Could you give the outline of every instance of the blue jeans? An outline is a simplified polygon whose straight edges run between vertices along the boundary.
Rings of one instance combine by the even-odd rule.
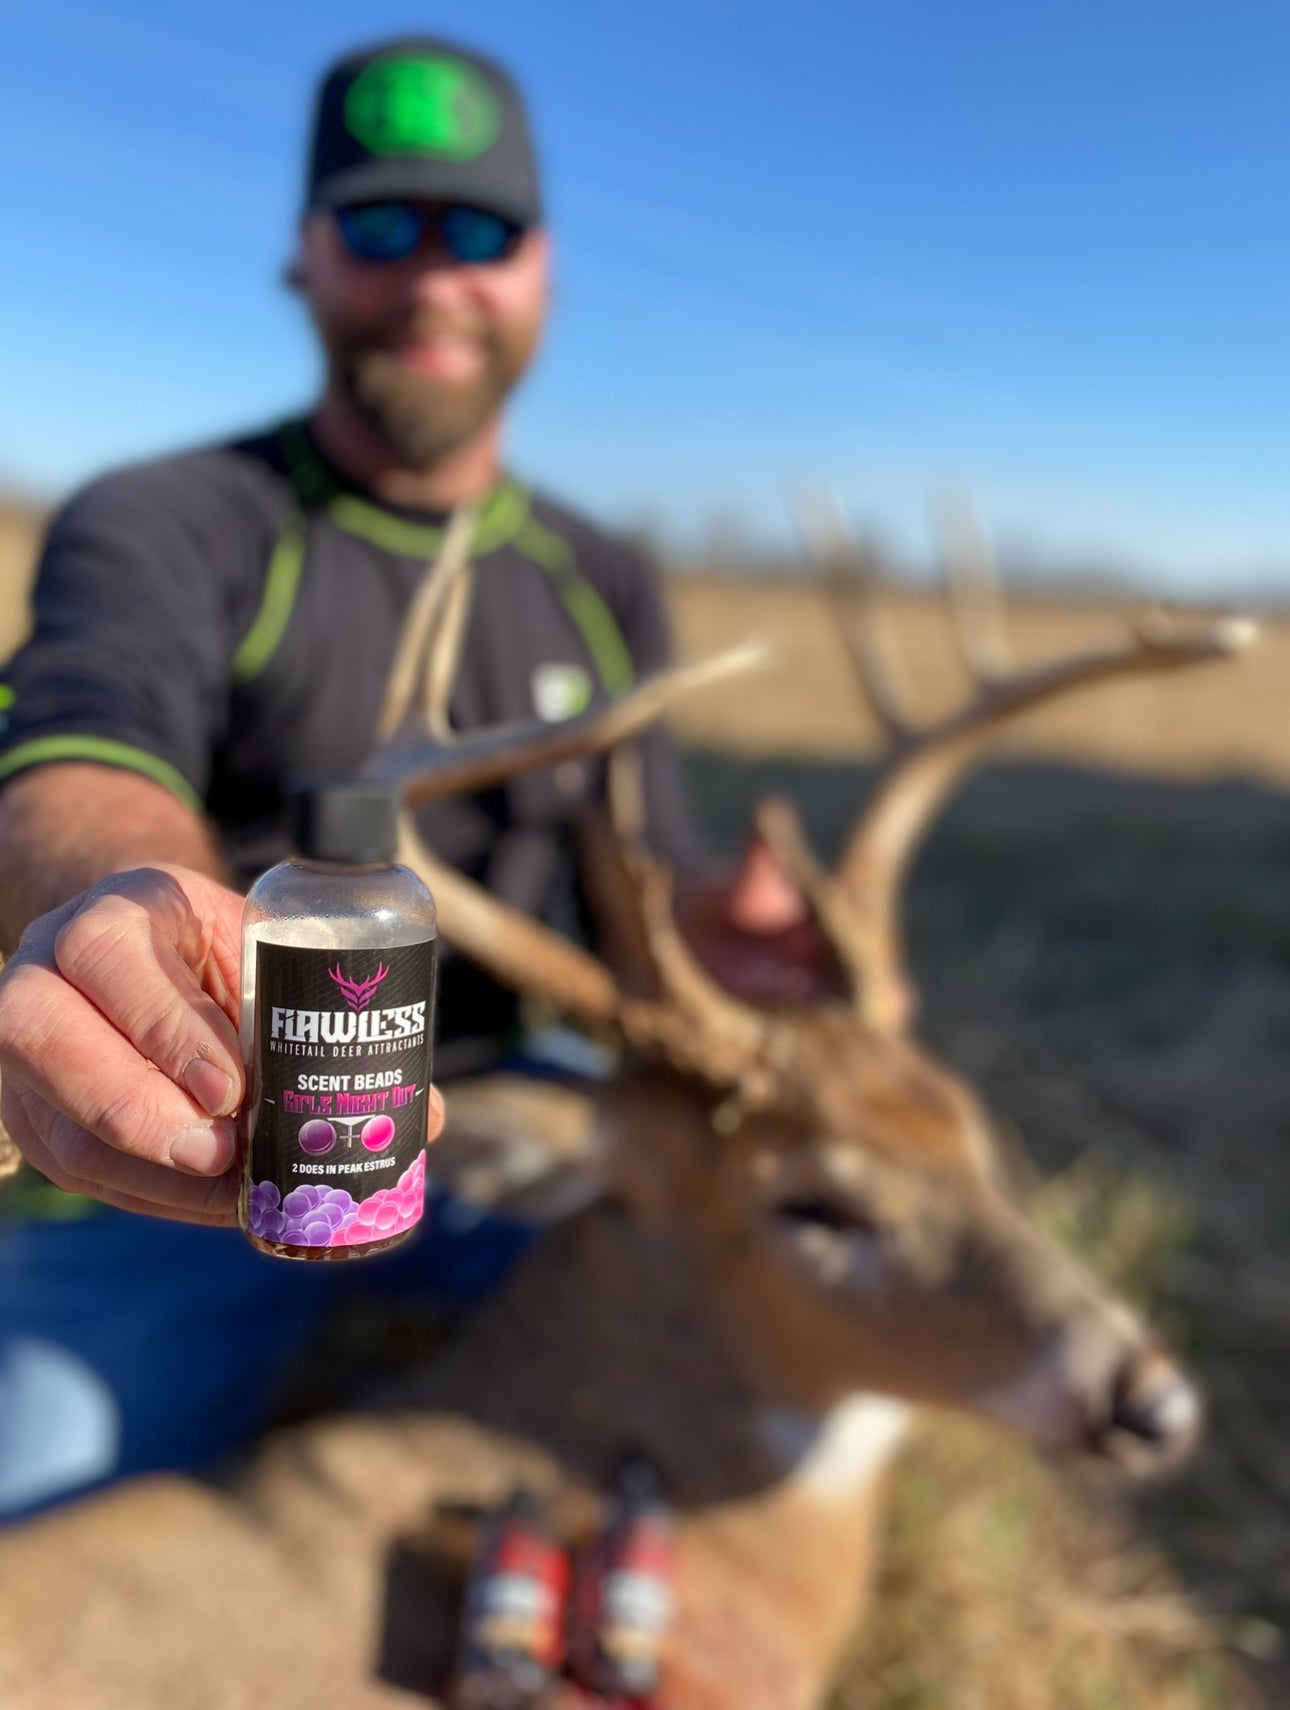
[[[460,1312],[494,1287],[536,1236],[529,1226],[477,1214],[465,1202],[432,1192],[421,1229],[397,1251],[352,1265],[287,1263],[258,1253],[238,1230],[206,1228],[105,1209],[79,1221],[37,1221],[0,1228],[0,1518],[11,1519],[130,1474],[195,1467],[245,1442],[274,1416],[293,1363],[337,1303],[357,1290],[396,1295],[442,1313]]]

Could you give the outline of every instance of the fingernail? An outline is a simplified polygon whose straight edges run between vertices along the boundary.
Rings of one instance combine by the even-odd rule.
[[[228,1113],[233,1097],[233,1083],[227,1074],[207,1059],[194,1057],[183,1072],[182,1083],[197,1104],[213,1116]]]
[[[221,1174],[232,1164],[235,1150],[235,1131],[232,1122],[216,1122],[192,1127],[182,1132],[170,1146],[170,1162],[178,1168],[199,1175],[213,1176]]]

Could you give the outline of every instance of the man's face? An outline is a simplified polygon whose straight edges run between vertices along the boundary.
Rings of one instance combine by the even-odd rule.
[[[527,231],[507,258],[487,264],[458,264],[440,246],[433,227],[413,254],[401,261],[376,263],[355,258],[346,248],[333,214],[315,211],[302,222],[300,255],[292,274],[305,295],[326,352],[333,380],[346,392],[404,466],[427,469],[464,442],[496,414],[507,394],[526,370],[538,346],[547,304],[549,244],[544,231]]]

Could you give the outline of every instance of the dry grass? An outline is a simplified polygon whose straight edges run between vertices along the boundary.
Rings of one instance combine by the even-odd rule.
[[[41,525],[38,514],[21,502],[0,498],[0,658],[7,658],[25,633],[27,626],[26,598]]]
[[[1017,1448],[996,1443],[967,1425],[941,1426],[916,1442],[899,1477],[875,1616],[831,1702],[830,1710],[1210,1710],[1244,1710],[1260,1703],[1257,1690],[1225,1650],[1223,1630],[1191,1607],[1159,1550],[1143,1544],[1121,1518],[1102,1510]]]
[[[1284,1071],[1290,1039],[1290,798],[1252,785],[1162,783],[1018,763],[972,783],[939,825],[914,878],[907,914],[928,1042],[981,1087],[1005,1136],[1059,1182],[1040,1201],[1061,1235],[1144,1306],[1196,1372],[1211,1404],[1211,1428],[1199,1462],[1172,1486],[1151,1494],[1090,1490],[987,1433],[939,1423],[929,1427],[898,1480],[893,1538],[874,1622],[836,1704],[876,1710],[1115,1710],[1180,1710],[1290,1704],[1285,1634],[1290,1632],[1290,1251],[1290,1111]],[[835,848],[862,792],[861,768],[839,763],[733,761],[728,754],[693,753],[694,792],[714,836],[729,845],[756,796],[780,790],[797,798],[821,850]]]
[[[1058,1474],[1021,1447],[968,1422],[928,1421],[901,1465],[875,1612],[829,1710],[1196,1710],[1250,1710],[1261,1702],[1258,1690],[1232,1654],[1233,1643],[1256,1648],[1270,1638],[1265,1624],[1251,1618],[1219,1619],[1200,1613],[1162,1549],[1145,1541],[1104,1490]],[[1134,1180],[1108,1180],[1105,1167],[1087,1160],[1047,1187],[1037,1202],[1040,1214],[1110,1280],[1133,1287],[1177,1244],[1180,1206]]]
[[[1018,767],[975,785],[936,835],[910,896],[913,947],[932,1041],[979,1082],[1044,1165],[1072,1171],[1047,1204],[1060,1217],[1063,1195],[1084,1199],[1067,1232],[1100,1269],[1146,1299],[1197,1367],[1213,1409],[1209,1443],[1196,1469],[1171,1489],[1139,1502],[1083,1487],[994,1435],[951,1422],[930,1423],[901,1469],[878,1607],[832,1710],[1180,1710],[1290,1704],[1290,1387],[1283,1361],[1290,1325],[1290,1177],[1285,1062],[1290,1039],[1290,802],[1232,779],[1283,787],[1290,778],[1290,623],[1268,623],[1260,647],[1235,664],[1120,687],[1062,703],[1025,722],[1007,746]],[[682,653],[696,657],[753,632],[772,640],[779,662],[737,699],[713,694],[678,715],[681,736],[713,752],[695,762],[714,834],[740,820],[756,793],[781,789],[801,800],[823,846],[835,845],[859,792],[857,774],[821,760],[872,759],[879,734],[858,693],[831,607],[808,586],[750,587],[700,580],[674,585],[673,610]],[[926,716],[947,709],[967,686],[938,597],[896,591],[882,605],[912,709]],[[1009,626],[1018,658],[1029,662],[1118,638],[1131,608],[1026,599],[1012,606]],[[1102,776],[1034,769],[1036,755],[1098,769]]]
[[[860,696],[839,635],[835,610],[808,582],[763,586],[687,578],[672,582],[671,602],[679,649],[686,658],[706,656],[752,634],[769,640],[775,661],[742,696],[713,691],[681,710],[675,723],[685,741],[746,757],[772,755],[811,758],[873,755],[879,733]],[[1072,760],[1132,774],[1175,777],[1238,775],[1290,782],[1290,721],[1285,717],[1290,670],[1290,620],[1267,623],[1262,644],[1237,662],[1189,672],[1184,690],[1176,677],[1145,679],[1062,701],[1032,716],[1009,737],[1007,752]],[[887,593],[881,609],[914,710],[928,714],[949,708],[966,689],[965,677],[939,596],[903,591]],[[1028,597],[1009,606],[1009,629],[1019,661],[1035,662],[1077,649],[1122,640],[1132,604],[1052,602]]]

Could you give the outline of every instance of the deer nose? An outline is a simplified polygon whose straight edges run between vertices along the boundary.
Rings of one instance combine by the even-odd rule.
[[[1161,1472],[1179,1465],[1193,1450],[1200,1431],[1202,1408],[1197,1390],[1180,1369],[1159,1349],[1141,1349],[1132,1354],[1114,1377],[1108,1415],[1092,1434],[1094,1452],[1125,1471],[1144,1474]]]

